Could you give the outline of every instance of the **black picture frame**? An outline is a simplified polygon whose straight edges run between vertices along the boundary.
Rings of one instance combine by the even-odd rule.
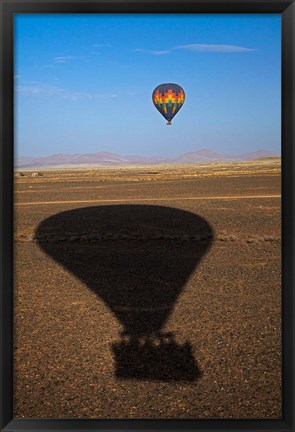
[[[92,0],[88,1],[78,0],[0,0],[0,7],[1,72],[0,76],[1,102],[0,130],[1,134],[0,176],[1,204],[0,261],[1,288],[1,384],[0,426],[2,431],[86,431],[94,430],[99,431],[182,431],[205,430],[216,431],[228,430],[237,431],[293,431],[295,407],[294,400],[294,355],[295,351],[294,336],[294,225],[295,161],[294,156],[295,74],[295,7],[294,0],[158,0],[143,1],[139,0]],[[226,420],[137,420],[47,419],[13,419],[13,174],[14,166],[13,137],[13,15],[18,13],[115,13],[280,13],[282,17],[282,275],[282,330],[282,352],[283,356],[282,369],[282,419],[274,420],[245,420],[240,419]]]

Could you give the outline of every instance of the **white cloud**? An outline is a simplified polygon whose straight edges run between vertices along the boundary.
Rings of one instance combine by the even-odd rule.
[[[214,44],[185,44],[187,45],[182,45],[174,47],[168,50],[147,50],[143,48],[137,48],[132,51],[139,52],[154,55],[165,55],[170,54],[172,50],[177,50],[181,49],[196,52],[207,52],[230,53],[240,53],[245,52],[256,51],[256,49],[238,46],[236,45]]]
[[[139,52],[141,52],[153,55],[164,55],[169,54],[172,52],[169,50],[148,50],[141,48],[137,48],[132,50],[132,51]]]
[[[25,95],[38,96],[43,95],[47,95],[51,96],[60,94],[62,93],[62,89],[58,88],[60,87],[45,85],[40,85],[38,82],[30,84],[22,85],[20,85],[16,87],[16,92]]]
[[[63,64],[68,63],[74,61],[90,61],[91,57],[91,56],[99,54],[98,52],[92,52],[88,54],[90,55],[84,55],[74,56],[70,55],[58,56],[53,58],[53,63],[56,64]]]
[[[58,65],[61,64],[65,64],[76,61],[80,61],[87,62],[92,61],[90,60],[94,58],[92,57],[100,54],[100,53],[96,51],[92,51],[87,55],[81,55],[77,56],[73,55],[63,55],[57,56],[52,59],[50,64],[34,64],[33,67],[39,69],[50,68],[54,68]]]
[[[171,52],[172,51],[166,50],[161,50],[163,51],[159,50],[160,51],[154,50],[156,51],[148,51],[150,54],[155,55],[161,55],[170,54]]]
[[[55,86],[39,83],[33,84],[20,85],[16,88],[16,92],[22,95],[27,96],[31,96],[36,97],[40,96],[57,97],[61,99],[73,101],[84,99],[103,99],[116,98],[117,94],[113,92],[105,93],[94,93],[75,91],[70,90]]]
[[[175,47],[175,49],[183,49],[196,52],[214,52],[225,53],[246,52],[254,51],[257,49],[243,47],[234,45],[210,44],[186,44],[188,45],[183,45]]]
[[[81,57],[73,56],[58,56],[53,59],[54,63],[66,63],[70,61],[79,59]]]

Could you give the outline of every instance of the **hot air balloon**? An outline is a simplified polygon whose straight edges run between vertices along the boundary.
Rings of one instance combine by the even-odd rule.
[[[152,95],[152,99],[155,106],[158,111],[163,115],[166,120],[168,120],[167,125],[171,125],[171,120],[181,108],[183,104],[185,99],[185,95],[184,91],[181,86],[171,83],[166,83],[157,86],[154,90]]]

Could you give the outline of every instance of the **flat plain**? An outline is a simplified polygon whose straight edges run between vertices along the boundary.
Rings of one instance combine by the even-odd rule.
[[[196,165],[161,165],[118,167],[87,167],[79,169],[43,169],[40,176],[32,177],[32,171],[24,171],[23,176],[15,178],[15,351],[14,366],[15,388],[15,416],[19,418],[63,418],[218,419],[231,418],[268,419],[281,417],[281,190],[280,159],[272,158],[248,163],[223,163]]]

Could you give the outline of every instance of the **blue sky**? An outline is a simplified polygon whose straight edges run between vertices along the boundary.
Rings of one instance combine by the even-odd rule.
[[[204,148],[227,153],[238,153],[266,149],[280,152],[281,78],[281,15],[267,15],[151,14],[76,14],[20,14],[15,16],[15,148],[17,156],[40,156],[61,153],[87,153],[107,151],[125,155],[136,154],[143,155],[174,156]],[[185,89],[186,101],[168,128],[165,120],[153,106],[151,97],[154,87],[165,82],[177,83]]]

